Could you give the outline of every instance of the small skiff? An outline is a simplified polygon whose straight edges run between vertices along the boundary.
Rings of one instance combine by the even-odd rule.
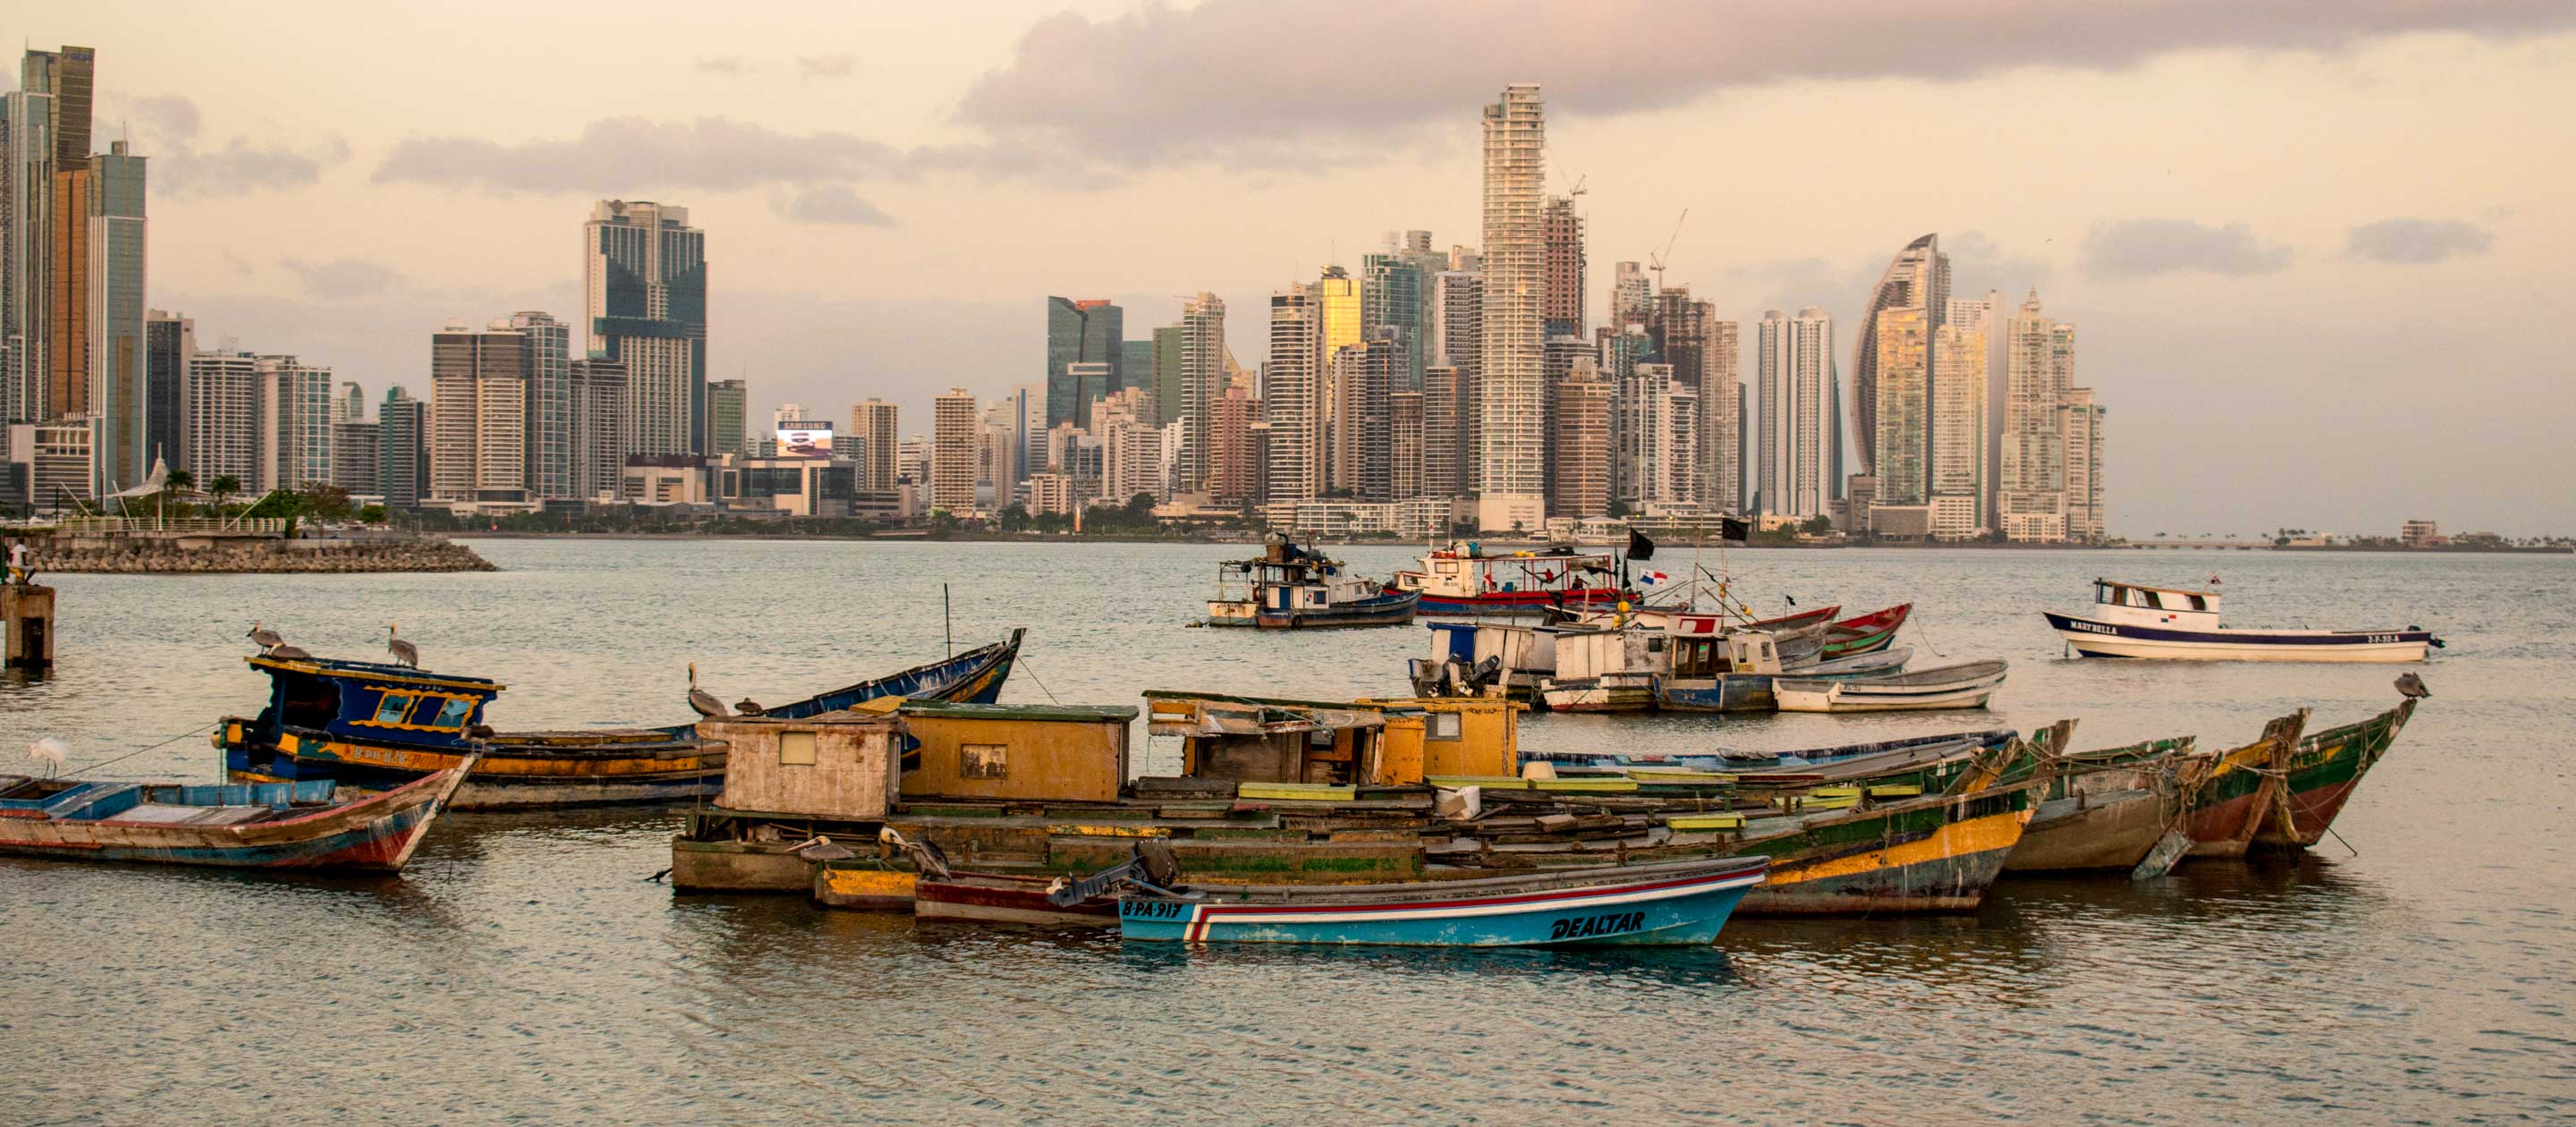
[[[1827,679],[1783,677],[1775,681],[1772,691],[1779,711],[1841,713],[1982,708],[2005,678],[2008,663],[1998,659],[1874,677]]]

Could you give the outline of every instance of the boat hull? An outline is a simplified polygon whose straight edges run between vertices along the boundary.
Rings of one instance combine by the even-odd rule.
[[[2227,753],[2190,794],[2190,809],[2181,826],[2193,842],[2189,857],[2236,857],[2258,850],[2293,850],[2311,847],[2325,835],[2367,771],[2387,752],[2417,704],[2412,699],[2370,720],[2308,735],[2284,755],[2258,744]]]
[[[1600,588],[1585,588],[1559,592],[1537,591],[1491,592],[1472,597],[1451,597],[1423,593],[1418,605],[1418,615],[1440,617],[1542,617],[1553,607],[1610,609],[1623,600],[1634,602],[1639,598],[1636,593]]]
[[[1773,879],[1747,897],[1740,911],[1749,916],[1824,915],[1970,911],[1979,907],[2020,841],[2031,812],[2026,800],[2008,792],[1960,800],[1927,828],[1919,826],[1920,817],[1894,817],[1877,839],[1857,844],[1826,834],[1826,841],[1774,854]],[[1758,841],[1746,848],[1769,853]]]
[[[1656,706],[1654,679],[1650,674],[1618,674],[1604,677],[1571,682],[1543,681],[1536,693],[1537,700],[1548,710],[1575,713],[1616,713],[1653,711]]]
[[[1957,681],[1916,684],[1891,683],[1922,674],[1899,675],[1883,681],[1861,678],[1832,680],[1779,677],[1772,686],[1775,705],[1780,712],[1830,713],[1901,712],[1984,708],[2006,675],[1999,672]]]
[[[442,772],[389,792],[292,818],[230,826],[198,826],[121,822],[114,818],[92,821],[0,816],[0,853],[101,861],[282,869],[309,869],[399,873],[454,793],[462,776]]]
[[[2427,630],[2352,631],[2176,630],[2110,622],[2044,611],[2043,616],[2079,656],[2175,660],[2367,663],[2412,663],[2426,660],[2434,636]]]
[[[2135,789],[2051,799],[2040,806],[2004,866],[2006,872],[2089,870],[2129,870],[2135,867],[2174,824],[2175,800],[2170,790]]]
[[[1261,903],[1226,900],[1223,890],[1202,901],[1132,893],[1121,898],[1119,922],[1123,938],[1151,942],[1231,942],[1466,947],[1523,946],[1578,947],[1706,945],[1714,941],[1744,895],[1763,880],[1763,865],[1757,861],[1703,865],[1698,875],[1603,880],[1585,887],[1470,894],[1441,882],[1420,882],[1414,898],[1336,904],[1332,889],[1318,889],[1307,903]]]
[[[1763,712],[1775,710],[1774,684],[1778,674],[1726,674],[1711,678],[1659,681],[1656,692],[1657,705],[1663,711],[1708,713]]]
[[[1248,600],[1211,600],[1207,605],[1207,615],[1203,621],[1207,626],[1230,627],[1252,627],[1256,625],[1256,614],[1253,603]]]
[[[1099,897],[1064,908],[1050,903],[1047,894],[1054,878],[959,872],[949,879],[921,878],[914,888],[913,911],[917,918],[1040,926],[1119,927],[1116,901]]]
[[[1402,592],[1330,607],[1293,610],[1276,610],[1265,607],[1257,611],[1255,624],[1262,629],[1317,629],[1406,625],[1414,620],[1419,599],[1414,592]]]

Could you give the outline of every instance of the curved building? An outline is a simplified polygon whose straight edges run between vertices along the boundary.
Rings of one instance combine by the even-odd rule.
[[[1949,276],[1948,261],[1937,249],[1937,233],[1925,235],[1908,244],[1891,262],[1874,291],[1860,318],[1853,379],[1854,435],[1859,445],[1859,473],[1875,474],[1878,467],[1878,323],[1881,312],[1895,308],[1921,308],[1928,314],[1927,334],[1936,331],[1947,302]]]

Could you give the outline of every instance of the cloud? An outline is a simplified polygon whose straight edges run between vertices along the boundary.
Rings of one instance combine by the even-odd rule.
[[[2240,222],[2214,227],[2183,219],[2150,218],[2095,224],[2089,232],[2082,251],[2086,268],[2094,275],[2112,278],[2135,278],[2175,272],[2204,272],[2234,275],[2269,273],[2287,267],[2293,252],[2285,245],[2258,240],[2247,224]]]
[[[751,68],[742,58],[729,56],[716,56],[712,57],[701,57],[693,61],[693,69],[699,73],[738,76],[748,73]]]
[[[800,192],[791,197],[782,195],[772,200],[772,211],[781,217],[800,222],[872,226],[892,226],[895,221],[880,209],[858,196],[846,186],[824,185]]]
[[[598,191],[642,193],[663,189],[736,190],[767,184],[804,184],[861,179],[905,172],[903,153],[881,143],[842,133],[791,134],[718,116],[685,123],[659,123],[636,116],[593,121],[574,139],[503,143],[475,137],[414,138],[398,143],[372,173],[375,183],[407,183],[480,188],[499,194]]]
[[[1636,0],[1570,5],[1544,0],[1417,2],[1335,8],[1331,73],[1367,76],[1363,81],[1327,81],[1315,45],[1312,11],[1273,0],[1210,0],[1181,11],[1160,3],[1100,21],[1069,12],[1042,19],[1021,37],[1009,62],[976,78],[958,105],[957,118],[1004,142],[1132,168],[1199,162],[1314,162],[1317,142],[1333,141],[1336,160],[1357,149],[1385,151],[1413,144],[1428,127],[1453,128],[1513,76],[1546,76],[1550,110],[1581,117],[1681,106],[1714,92],[1796,81],[1904,78],[1949,81],[2030,65],[2114,70],[2174,51],[2219,48],[2333,51],[2379,36],[2433,30],[2505,35],[2576,25],[2576,7],[2544,0],[2348,0],[2327,6],[2276,0],[2153,0],[2078,6],[2013,5],[1974,0],[1796,5],[1670,4]],[[1649,29],[1647,34],[1602,34],[1605,28]],[[1425,49],[1425,44],[1472,44],[1472,49]]]
[[[850,77],[854,73],[856,60],[853,54],[834,54],[825,56],[798,57],[795,61],[801,77],[807,79],[830,78],[834,79]]]
[[[280,265],[297,275],[304,288],[314,297],[326,300],[341,301],[375,297],[392,291],[404,283],[403,275],[389,265],[371,260],[344,257],[326,262],[314,262],[293,258],[280,259]]]
[[[2439,262],[2457,256],[2483,254],[2493,243],[2489,232],[2463,221],[2394,218],[2351,228],[2344,253],[2347,258],[2389,264],[2423,264]]]
[[[199,144],[202,116],[192,99],[174,94],[131,97],[108,105],[104,112],[122,120],[131,128],[135,152],[148,158],[152,193],[174,197],[225,197],[317,183],[324,169],[349,159],[349,145],[336,135],[304,147],[232,136],[216,148]]]

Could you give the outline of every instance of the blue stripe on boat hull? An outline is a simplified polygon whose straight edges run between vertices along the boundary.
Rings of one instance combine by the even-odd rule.
[[[1571,890],[1480,914],[1463,914],[1457,906],[1438,902],[1361,909],[1307,908],[1291,905],[1227,905],[1221,889],[1208,890],[1217,900],[1185,901],[1133,895],[1121,899],[1121,936],[1141,941],[1234,942],[1423,946],[1640,946],[1705,945],[1713,942],[1744,895],[1763,878],[1739,873],[1702,878],[1647,894],[1619,888]]]
[[[2385,645],[2393,643],[2429,643],[2433,637],[2431,631],[2409,630],[2336,632],[2301,634],[2267,634],[2251,631],[2203,631],[2171,630],[2126,624],[2107,623],[2050,612],[2041,612],[2054,629],[2076,634],[2147,641],[2180,642],[2215,646],[2272,646],[2276,645],[2337,646]],[[2070,638],[2081,648],[2081,637]]]

